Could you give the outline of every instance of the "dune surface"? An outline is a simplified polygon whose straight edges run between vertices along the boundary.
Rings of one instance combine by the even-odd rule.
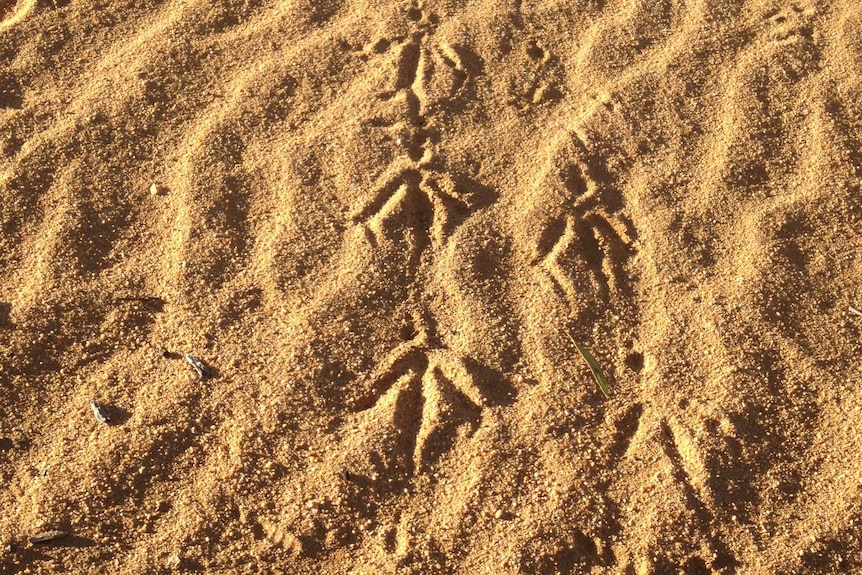
[[[862,229],[862,15],[856,2],[800,0],[421,0],[0,0],[0,573],[665,574],[793,574],[862,572],[862,312]],[[604,396],[578,346],[594,356],[610,384]],[[202,361],[202,378],[184,356]]]

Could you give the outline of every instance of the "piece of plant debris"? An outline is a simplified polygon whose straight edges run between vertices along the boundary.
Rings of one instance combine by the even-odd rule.
[[[596,381],[601,390],[606,397],[610,398],[610,390],[608,382],[602,371],[600,366],[595,358],[590,353],[587,349],[577,343],[568,332],[567,335],[589,366]]]
[[[35,544],[40,543],[45,543],[57,540],[65,537],[69,534],[67,532],[59,530],[50,530],[37,533],[29,538],[30,542]]]
[[[96,419],[102,423],[107,424],[111,422],[111,418],[110,417],[102,406],[97,402],[94,399],[91,403],[91,408]]]

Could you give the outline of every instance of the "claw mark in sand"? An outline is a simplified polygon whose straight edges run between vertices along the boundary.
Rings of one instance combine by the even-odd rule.
[[[352,221],[367,228],[370,232],[369,237],[376,246],[382,243],[387,233],[386,221],[406,217],[420,229],[429,231],[433,247],[440,248],[455,229],[456,213],[468,213],[482,206],[481,198],[457,183],[452,175],[437,166],[433,143],[439,137],[431,128],[428,116],[429,100],[427,86],[433,81],[434,65],[425,40],[435,33],[434,27],[417,8],[417,29],[401,47],[397,70],[396,92],[385,96],[384,100],[406,102],[405,124],[410,135],[398,138],[404,145],[404,156],[385,173],[374,187],[370,200],[352,214]],[[457,51],[446,43],[437,48],[442,62],[452,70],[454,81],[451,93],[457,92],[467,80],[467,72]]]
[[[558,181],[544,182],[540,185],[550,185],[556,192],[560,215],[544,224],[544,229],[536,249],[537,255],[534,261],[541,264],[565,299],[570,302],[576,301],[583,290],[572,277],[570,264],[564,263],[564,259],[570,254],[575,254],[590,280],[590,284],[601,302],[608,304],[613,295],[627,286],[627,280],[624,266],[630,255],[631,249],[632,226],[625,216],[619,213],[611,201],[604,197],[607,193],[589,175],[589,170],[586,164],[573,157],[564,160],[568,165],[558,173],[553,173],[553,179]],[[576,136],[572,136],[575,155],[587,157],[587,148]]]
[[[402,466],[409,475],[427,471],[446,452],[454,445],[461,427],[466,424],[468,437],[478,428],[482,407],[488,402],[460,357],[446,349],[429,345],[428,333],[423,330],[416,338],[394,349],[370,379],[361,396],[354,403],[354,409],[359,413],[372,412],[379,407],[387,411],[395,407],[393,417],[396,425],[403,432],[413,437],[408,448],[409,454],[395,454],[407,457]]]

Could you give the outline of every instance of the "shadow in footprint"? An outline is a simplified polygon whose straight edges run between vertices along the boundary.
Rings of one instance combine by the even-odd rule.
[[[499,198],[499,192],[493,188],[477,181],[463,174],[456,174],[452,176],[456,187],[463,195],[467,197],[470,208],[468,216],[493,204]]]
[[[513,404],[517,397],[517,390],[505,377],[502,373],[478,362],[474,359],[466,357],[463,361],[465,369],[473,379],[474,383],[486,401],[489,406],[509,406]]]
[[[4,302],[0,302],[0,328],[6,328],[11,327],[11,304]]]
[[[7,73],[0,72],[0,109],[21,109],[23,105],[22,87],[15,77]]]
[[[445,416],[425,438],[420,450],[420,469],[424,471],[435,465],[442,456],[452,450],[458,436],[458,429],[465,424],[469,427],[468,435],[472,435],[479,426],[481,418],[481,408],[473,402],[448,379],[436,365],[432,372],[438,386],[439,400],[448,407],[444,410]]]
[[[614,424],[615,429],[609,451],[614,460],[619,460],[625,453],[628,449],[632,439],[638,430],[643,412],[643,406],[639,402],[627,409],[627,410]]]

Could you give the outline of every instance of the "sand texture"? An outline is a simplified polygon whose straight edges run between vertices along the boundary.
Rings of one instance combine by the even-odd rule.
[[[0,0],[0,573],[593,574],[793,574],[862,572],[862,318],[848,309],[862,306],[862,11],[856,1],[772,0]],[[604,397],[575,344],[592,352],[611,384]],[[201,378],[183,356],[200,358],[211,377]]]

